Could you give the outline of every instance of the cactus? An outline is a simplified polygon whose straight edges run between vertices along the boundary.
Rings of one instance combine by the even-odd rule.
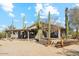
[[[68,13],[68,8],[66,8],[65,11],[65,21],[66,33],[66,40],[68,37],[69,27],[68,22],[68,18],[67,11]]]
[[[12,18],[12,26],[14,26],[14,22]]]
[[[50,20],[50,11],[48,14],[48,44],[49,46],[51,42],[50,37],[50,31],[51,27]]]
[[[25,20],[25,16],[23,16],[23,29],[24,31],[26,27]]]
[[[40,10],[38,13],[38,27],[40,30]]]
[[[37,35],[36,34],[35,38],[38,39],[39,42],[41,38],[45,38],[44,37],[43,33],[41,29],[40,17],[40,10],[38,13],[36,26],[37,26],[38,30]]]

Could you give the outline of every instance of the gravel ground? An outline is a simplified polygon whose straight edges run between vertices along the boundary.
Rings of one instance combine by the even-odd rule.
[[[79,55],[78,50],[79,52],[79,45],[72,45],[61,48],[57,48],[53,46],[51,46],[45,47],[45,46],[34,41],[27,41],[19,40],[15,39],[17,40],[11,40],[13,41],[7,40],[0,40],[0,56],[68,56],[75,55]],[[77,52],[77,54],[75,53],[73,53],[73,51]]]

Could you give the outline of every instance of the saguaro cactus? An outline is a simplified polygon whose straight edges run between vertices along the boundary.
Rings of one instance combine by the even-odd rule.
[[[37,17],[37,21],[36,25],[38,29],[38,30],[37,34],[35,38],[39,40],[40,40],[40,12],[39,10]]]
[[[40,30],[40,10],[38,13],[38,24]]]
[[[38,29],[39,27],[38,31],[39,35],[38,33],[39,37],[39,41],[40,39],[40,10],[38,13]]]
[[[39,40],[37,41],[40,41],[43,37],[44,39],[44,36],[41,28],[40,17],[40,10],[38,13],[37,20],[38,20],[36,25],[38,29],[37,35],[34,37]]]
[[[11,27],[12,25],[12,31],[14,28],[14,18],[12,18],[12,22]]]
[[[50,35],[51,26],[50,21],[50,11],[48,14],[48,45],[50,45],[51,44]]]
[[[67,15],[68,11],[68,8],[66,8],[65,11],[65,21],[66,33],[66,40],[68,37],[68,33],[69,29],[68,20],[68,13]]]
[[[23,17],[23,31],[26,27],[25,20],[25,14]]]

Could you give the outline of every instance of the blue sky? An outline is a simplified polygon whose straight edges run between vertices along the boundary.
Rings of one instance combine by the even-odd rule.
[[[29,26],[33,24],[37,19],[36,15],[39,10],[41,10],[40,14],[42,15],[39,17],[43,18],[47,18],[47,14],[49,10],[51,12],[51,16],[57,15],[56,16],[58,17],[55,21],[60,24],[61,22],[61,25],[65,26],[64,25],[64,11],[66,7],[71,8],[73,8],[75,6],[79,6],[79,4],[65,3],[59,3],[45,4],[46,3],[42,4],[30,3],[12,3],[6,4],[2,3],[1,5],[0,3],[0,30],[2,30],[6,28],[7,26],[11,25],[12,21],[13,18],[14,22],[14,26],[17,28],[22,28],[22,15],[25,15],[26,17],[25,23],[27,27],[28,26]]]

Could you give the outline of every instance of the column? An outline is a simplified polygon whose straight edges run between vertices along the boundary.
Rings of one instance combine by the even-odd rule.
[[[61,37],[60,28],[58,28],[58,37],[60,40]]]
[[[29,29],[27,32],[28,40],[29,42]]]

